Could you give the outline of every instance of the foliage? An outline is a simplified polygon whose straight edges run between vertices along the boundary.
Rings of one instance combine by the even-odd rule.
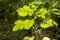
[[[25,19],[27,22],[26,22],[20,19],[20,21],[17,21],[17,23],[15,23],[15,26],[14,26],[13,31],[17,31],[19,29],[22,30],[24,28],[24,29],[30,29],[32,26],[35,26],[35,25],[33,25],[35,23],[34,20],[38,19],[38,16],[41,19],[42,18],[43,22],[40,23],[39,25],[40,25],[40,27],[45,29],[49,27],[54,26],[55,25],[58,26],[58,24],[55,22],[55,20],[53,20],[53,18],[52,18],[52,13],[53,15],[60,15],[59,13],[59,9],[57,9],[56,4],[57,4],[57,2],[55,2],[55,4],[51,4],[49,8],[47,8],[44,6],[43,5],[45,5],[45,3],[42,2],[42,3],[38,3],[38,1],[36,2],[36,1],[29,3],[29,5],[24,5],[23,7],[21,7],[16,10],[18,13],[19,16],[27,18],[26,17],[31,17],[32,19],[30,19],[28,18],[29,20],[32,20],[33,19],[33,21],[29,21],[27,19]],[[32,23],[30,24],[30,22]],[[56,12],[56,11],[58,11]],[[40,1],[39,2],[40,2]],[[32,17],[33,17],[33,18]]]
[[[43,22],[40,26],[43,28],[47,28],[54,25],[58,26],[58,25],[54,20],[51,19],[47,20],[44,24]]]
[[[17,31],[18,29],[22,30],[23,28],[28,30],[29,29],[30,29],[34,22],[33,18],[32,20],[23,20],[25,21],[21,20],[17,20],[15,23],[15,27],[14,25],[13,31]]]
[[[49,1],[49,0],[47,0],[45,1],[45,0],[36,0],[32,2],[29,2],[29,4],[28,5],[24,5],[16,10],[19,16],[20,16],[20,20],[18,20],[15,22],[15,26],[13,27],[13,31],[16,31],[19,30],[19,29],[22,30],[22,29],[25,29],[28,30],[34,27],[34,30],[37,30],[39,28],[39,29],[42,29],[43,28],[43,29],[46,29],[51,27],[58,27],[58,23],[55,20],[54,18],[56,16],[56,19],[57,19],[57,16],[60,16],[60,12],[59,11],[60,11],[60,9],[58,9],[56,5],[58,4],[58,1],[55,0],[55,1],[53,1],[53,3],[51,2],[52,0]],[[35,26],[37,26],[36,29],[35,29]],[[29,39],[29,40],[32,40],[32,39]],[[53,15],[55,15],[54,17]],[[41,22],[40,20],[42,20]],[[36,23],[37,21],[38,23]],[[39,20],[39,23],[38,20]],[[25,18],[23,19],[23,18]],[[29,19],[27,20],[27,19]],[[47,4],[47,5],[46,5]],[[22,18],[22,19],[21,18]],[[31,19],[30,18],[31,18]],[[38,25],[38,26],[37,26]],[[37,39],[38,40],[38,39]]]
[[[60,0],[0,0],[0,40],[24,40],[22,39],[26,36],[29,38],[31,38],[32,35],[35,37],[34,40],[42,40],[42,38],[46,36],[52,39],[53,40],[59,40],[60,38],[60,33],[59,35],[60,31]],[[12,28],[13,26],[13,30],[12,32]]]

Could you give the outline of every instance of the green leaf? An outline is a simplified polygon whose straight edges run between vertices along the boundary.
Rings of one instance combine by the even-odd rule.
[[[43,18],[45,18],[45,16],[47,13],[47,9],[45,8],[41,8],[37,13],[36,11],[36,16]]]
[[[40,27],[45,29],[49,27],[51,27],[47,24],[41,24]]]
[[[42,28],[47,28],[54,25],[53,24],[52,22],[54,21],[51,19],[50,19],[45,22],[47,23],[43,23],[39,26]]]
[[[13,31],[17,31],[19,29],[19,25],[16,25],[13,27]]]
[[[16,10],[18,13],[18,15],[24,17],[28,15],[31,16],[33,15],[34,10],[29,7],[31,6],[24,5],[23,8],[19,8]]]
[[[31,28],[34,23],[34,22],[33,18],[32,20],[25,20],[25,24],[24,29],[28,29],[27,30]]]
[[[53,8],[52,10],[53,14],[60,15],[59,13],[59,9]]]
[[[13,27],[13,31],[17,31],[18,29],[22,30],[24,26],[24,25],[23,21],[19,20],[18,19],[15,23],[15,26]]]
[[[32,6],[31,4],[31,8],[35,10],[37,10],[35,9],[39,6],[37,6],[33,4]]]
[[[41,8],[39,12],[42,14],[47,14],[47,9],[45,8]]]
[[[24,20],[18,20],[15,22],[15,26],[13,27],[13,31],[16,31],[20,29],[21,31],[24,27],[24,29],[29,30],[32,26],[34,22],[33,18],[32,20],[28,20],[22,21]]]
[[[47,21],[46,22],[49,26],[53,26],[53,22],[52,24],[53,21],[54,20],[50,19]]]
[[[53,21],[53,24],[57,26],[58,26],[57,22],[55,21]]]
[[[23,16],[24,17],[28,15],[27,11],[22,8],[19,8],[15,11],[17,11],[19,16]]]
[[[49,19],[44,23],[40,24],[40,27],[43,28],[47,28],[55,25],[58,26],[58,25],[53,19]]]

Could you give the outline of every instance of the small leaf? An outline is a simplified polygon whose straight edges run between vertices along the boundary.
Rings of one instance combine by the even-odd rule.
[[[50,25],[46,24],[41,24],[40,27],[45,29],[46,28],[50,27]]]
[[[30,7],[26,5],[25,6],[24,4],[23,9],[27,11],[30,10]]]
[[[53,26],[53,22],[52,24],[53,20],[52,19],[48,19],[50,20],[46,21],[49,26]]]
[[[23,16],[23,17],[27,16],[28,12],[27,14],[27,10],[26,12],[23,8],[20,8],[15,11],[17,11],[19,16]]]
[[[41,18],[45,18],[45,15],[41,14],[40,18],[41,16]]]
[[[31,28],[34,22],[34,20],[25,20],[25,24],[24,29],[28,29],[27,30]]]
[[[39,7],[35,5],[31,5],[31,8],[34,10],[36,10],[37,7]]]
[[[24,26],[24,25],[23,21],[19,20],[18,19],[15,23],[15,26],[13,27],[13,31],[17,31],[18,29],[22,30]]]
[[[53,10],[52,8],[52,12],[57,15],[60,15],[59,13],[59,9],[54,8]]]
[[[47,13],[47,9],[45,8],[41,8],[39,12],[42,14],[46,14]]]
[[[36,13],[37,18],[38,17],[45,18],[45,16],[47,13],[47,9],[46,8],[42,8],[37,12]]]
[[[13,28],[13,31],[17,31],[19,28],[18,24],[17,26],[16,24]]]
[[[54,20],[53,23],[54,25],[58,26],[58,25]]]
[[[47,28],[53,26],[53,22],[52,24],[53,20],[51,19],[50,19],[45,22],[47,23],[43,23],[39,26],[42,28]]]

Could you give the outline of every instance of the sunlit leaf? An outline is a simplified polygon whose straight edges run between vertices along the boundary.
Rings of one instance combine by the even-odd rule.
[[[18,15],[24,17],[28,15],[31,16],[33,15],[34,10],[29,7],[31,6],[24,5],[23,8],[19,8],[17,9]]]
[[[42,14],[47,14],[47,9],[45,8],[41,8],[39,12]]]
[[[37,13],[36,11],[36,16],[43,18],[45,18],[45,16],[47,13],[47,9],[45,8],[41,8]]]
[[[34,22],[33,18],[32,20],[28,20],[22,21],[24,20],[18,20],[15,22],[15,26],[13,27],[13,31],[17,31],[18,29],[22,30],[23,28],[27,30],[29,30],[32,26]]]
[[[42,28],[47,28],[53,26],[53,22],[52,24],[53,20],[51,19],[50,19],[45,22],[47,23],[43,23],[39,26]]]
[[[53,20],[52,19],[48,19],[50,20],[46,21],[49,26],[53,26],[53,22],[52,24]]]
[[[19,25],[16,25],[13,27],[13,31],[17,31],[19,29]]]
[[[52,11],[54,14],[59,15],[60,15],[59,13],[59,9],[53,8]]]
[[[40,18],[41,16],[41,18],[45,18],[45,15],[41,14]]]
[[[50,27],[50,25],[46,24],[41,24],[40,27],[45,29],[46,28]]]
[[[24,10],[29,11],[30,9],[30,7],[26,5],[24,5],[23,8]]]
[[[24,29],[28,29],[27,30],[31,28],[34,22],[34,20],[25,20],[25,24]]]
[[[19,16],[23,16],[24,17],[28,15],[27,11],[26,11],[22,8],[21,8],[17,9],[17,11]]]
[[[37,7],[39,7],[35,5],[31,5],[31,8],[34,10],[36,10]]]
[[[13,31],[17,31],[18,29],[22,30],[24,26],[24,25],[23,21],[19,20],[18,19],[15,23],[15,26],[13,27]]]
[[[57,26],[58,26],[57,22],[53,21],[53,24]]]

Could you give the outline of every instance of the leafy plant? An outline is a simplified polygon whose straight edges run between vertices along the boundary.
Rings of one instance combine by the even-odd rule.
[[[51,0],[50,1],[48,0],[47,1],[44,1],[44,0],[38,0],[38,1],[35,0],[35,1],[32,2],[29,2],[29,4],[28,5],[24,5],[16,10],[19,16],[20,16],[20,19],[15,22],[15,26],[13,27],[13,31],[16,31],[20,29],[20,30],[26,29],[27,30],[31,29],[33,27],[35,28],[35,26],[37,26],[37,28],[43,28],[43,29],[49,28],[49,27],[55,27],[55,26],[58,26],[57,22],[55,21],[54,17],[56,16],[57,17],[57,16],[60,16],[59,12],[60,10],[57,7],[56,5],[57,5],[57,3],[58,1],[54,1],[53,4],[49,2],[51,2]],[[47,5],[46,3],[48,3]],[[40,20],[42,20],[41,22]],[[57,18],[56,18],[57,19]],[[38,21],[39,21],[39,22]],[[37,22],[37,23],[36,23]],[[37,25],[38,25],[38,26]]]

